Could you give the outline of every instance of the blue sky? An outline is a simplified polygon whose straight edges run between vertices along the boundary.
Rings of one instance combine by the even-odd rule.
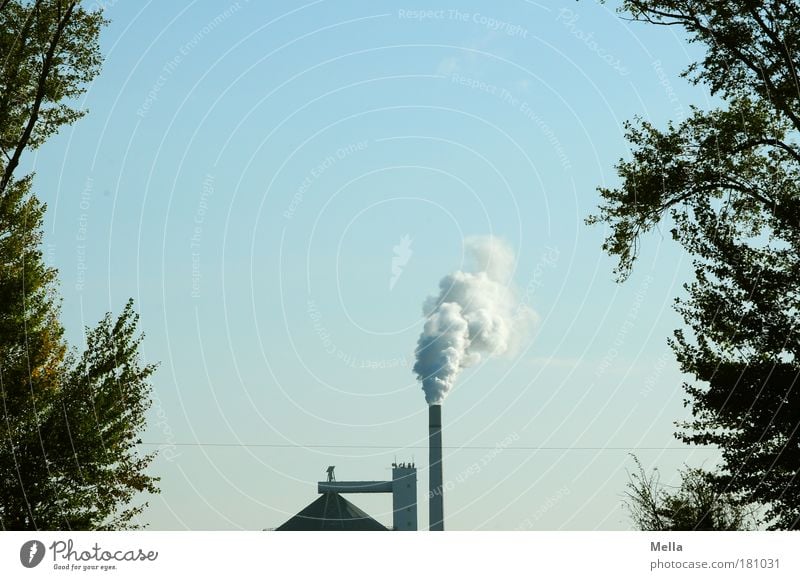
[[[679,446],[672,421],[684,416],[682,378],[665,340],[681,324],[671,305],[689,274],[688,261],[664,229],[645,238],[638,267],[625,285],[614,283],[612,260],[601,252],[604,230],[582,223],[598,204],[597,186],[616,184],[613,164],[626,153],[622,122],[638,114],[659,126],[687,115],[691,105],[709,106],[708,94],[678,76],[696,54],[678,32],[623,21],[610,3],[462,2],[458,3],[327,2],[240,2],[108,2],[101,42],[106,63],[82,102],[90,113],[25,160],[36,173],[36,191],[48,204],[44,252],[60,272],[64,319],[71,341],[80,345],[83,328],[134,297],[145,335],[144,358],[161,363],[153,379],[154,403],[144,440],[162,451],[150,469],[161,478],[161,491],[141,518],[153,529],[259,529],[277,526],[316,497],[316,483],[333,464],[340,479],[387,479],[392,460],[418,462],[421,527],[427,527],[427,409],[412,371],[413,351],[423,323],[421,305],[445,274],[462,266],[464,236],[491,234],[505,238],[518,253],[514,279],[540,323],[514,356],[492,360],[466,371],[444,405],[445,478],[453,483],[444,500],[448,529],[627,529],[630,524],[620,504],[634,447],[646,467],[658,466],[669,483],[682,463],[713,465],[714,453]],[[352,498],[381,522],[392,521],[388,497]],[[393,283],[392,258],[405,235],[410,239],[408,259]],[[227,443],[222,447],[176,443]]]

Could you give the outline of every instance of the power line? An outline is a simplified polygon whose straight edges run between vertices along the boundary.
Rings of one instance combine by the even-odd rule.
[[[145,446],[208,447],[235,448],[261,448],[334,449],[382,449],[395,450],[418,449],[428,449],[428,445],[409,446],[372,445],[354,444],[309,444],[305,445],[288,443],[284,444],[261,443],[189,442],[144,442],[139,444]],[[709,446],[701,447],[604,447],[594,446],[590,447],[578,446],[563,447],[553,446],[476,446],[472,445],[450,446],[445,445],[442,449],[463,450],[496,450],[539,451],[673,451],[714,450],[718,448]]]

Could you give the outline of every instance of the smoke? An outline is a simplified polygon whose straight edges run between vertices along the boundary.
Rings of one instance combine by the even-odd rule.
[[[440,404],[452,388],[462,369],[478,363],[486,357],[511,352],[535,319],[535,313],[519,301],[518,294],[511,282],[515,260],[514,253],[505,241],[492,236],[468,237],[463,244],[472,266],[468,271],[457,271],[447,275],[440,282],[438,296],[429,297],[424,303],[424,312],[427,318],[415,351],[416,361],[413,369],[420,381],[428,404]]]

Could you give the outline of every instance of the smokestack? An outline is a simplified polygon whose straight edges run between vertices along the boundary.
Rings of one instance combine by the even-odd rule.
[[[480,362],[487,357],[513,352],[515,346],[536,319],[535,313],[518,298],[518,292],[511,282],[515,263],[514,253],[507,243],[493,236],[469,237],[464,242],[466,253],[470,255],[474,267],[467,271],[458,270],[444,277],[439,284],[439,295],[428,297],[423,307],[426,319],[415,350],[416,359],[413,371],[421,382],[429,408],[429,515],[431,531],[443,531],[443,490],[441,415],[441,405],[463,369]]]
[[[443,477],[442,462],[441,405],[435,404],[429,406],[429,512],[429,530],[434,531],[444,531],[443,516]]]

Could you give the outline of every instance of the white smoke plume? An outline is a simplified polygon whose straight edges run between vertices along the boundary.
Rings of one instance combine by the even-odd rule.
[[[416,361],[413,369],[420,381],[428,404],[440,404],[452,388],[462,369],[478,363],[485,357],[509,352],[527,332],[535,317],[532,310],[519,302],[518,293],[511,283],[515,259],[514,253],[507,243],[493,236],[468,237],[463,244],[473,266],[469,271],[457,271],[446,276],[439,283],[439,296],[427,298],[423,310],[427,318],[415,351]]]

